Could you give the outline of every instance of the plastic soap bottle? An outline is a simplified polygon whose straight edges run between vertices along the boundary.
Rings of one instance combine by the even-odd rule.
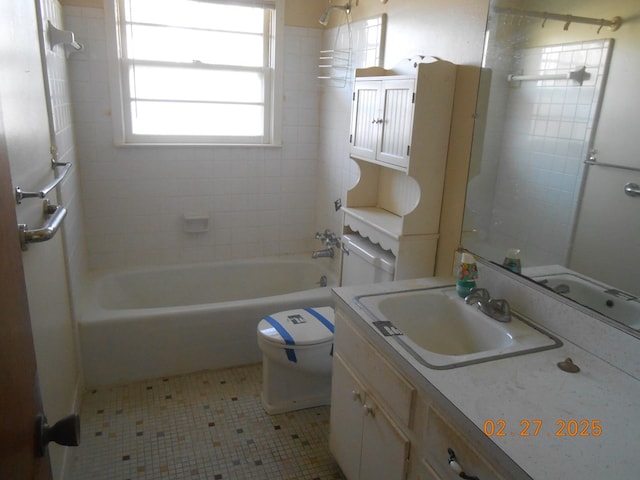
[[[478,277],[478,272],[476,263],[474,257],[465,251],[460,258],[460,263],[457,272],[457,277],[456,290],[459,296],[463,298],[469,295],[471,290],[476,287],[476,280]]]
[[[505,257],[502,265],[513,272],[520,274],[521,270],[520,250],[513,248],[508,250],[506,257]]]

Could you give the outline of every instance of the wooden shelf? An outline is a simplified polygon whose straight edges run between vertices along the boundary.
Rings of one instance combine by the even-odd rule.
[[[375,229],[388,236],[398,240],[402,234],[402,217],[377,207],[347,207],[343,209],[347,217],[351,217],[367,224],[372,228]]]

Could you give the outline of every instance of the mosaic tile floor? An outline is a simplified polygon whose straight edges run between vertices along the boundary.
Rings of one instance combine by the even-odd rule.
[[[260,402],[261,364],[152,380],[90,391],[83,396],[81,415],[82,431],[81,446],[76,449],[71,472],[71,480],[197,479],[218,480],[257,480],[269,479],[314,480],[345,479],[328,450],[329,407],[321,407],[273,416],[265,414]]]

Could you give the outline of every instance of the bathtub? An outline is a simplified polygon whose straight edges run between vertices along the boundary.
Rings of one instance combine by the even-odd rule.
[[[87,387],[123,383],[208,369],[214,369],[259,362],[261,357],[256,338],[257,322],[267,314],[300,307],[332,305],[331,286],[337,286],[336,278],[327,267],[328,261],[295,256],[107,272],[92,274],[78,325],[80,349]],[[328,287],[320,287],[321,276],[327,276]]]

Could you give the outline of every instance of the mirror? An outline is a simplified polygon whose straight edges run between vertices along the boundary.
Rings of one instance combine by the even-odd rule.
[[[576,301],[612,319],[616,325],[640,337],[640,131],[636,117],[640,111],[640,3],[636,0],[491,0],[465,208],[462,243],[466,249],[487,260],[502,264],[505,257],[519,257],[522,273],[568,299]]]

